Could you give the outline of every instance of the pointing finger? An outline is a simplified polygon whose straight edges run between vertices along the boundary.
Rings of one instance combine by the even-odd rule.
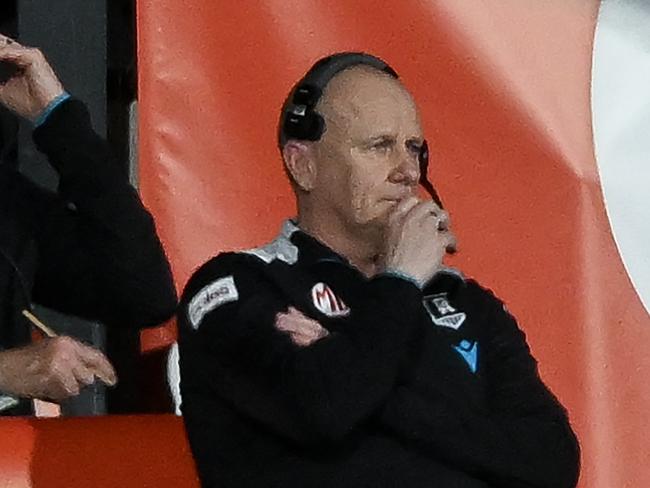
[[[110,386],[117,384],[117,376],[113,367],[106,357],[99,351],[83,344],[78,344],[79,348],[78,349],[79,354],[85,364],[101,381]]]

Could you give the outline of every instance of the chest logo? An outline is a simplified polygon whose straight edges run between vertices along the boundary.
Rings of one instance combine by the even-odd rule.
[[[350,308],[337,296],[336,296],[329,286],[322,282],[315,284],[311,291],[312,299],[314,305],[320,312],[329,317],[343,317],[350,314]]]
[[[449,302],[446,293],[435,294],[437,295],[424,296],[423,303],[434,324],[439,326],[446,327],[456,330],[463,324],[466,319],[466,313],[457,311]]]

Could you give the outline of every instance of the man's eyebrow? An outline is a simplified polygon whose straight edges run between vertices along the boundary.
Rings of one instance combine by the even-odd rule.
[[[393,142],[397,140],[393,135],[385,133],[379,133],[381,134],[364,135],[360,135],[357,137],[352,139],[352,143],[354,146],[361,147],[368,146],[378,142],[386,142],[384,141]]]
[[[378,134],[370,136],[365,139],[366,143],[367,142],[390,141],[392,141],[390,142],[396,141],[397,137],[392,134],[385,133],[383,134]]]

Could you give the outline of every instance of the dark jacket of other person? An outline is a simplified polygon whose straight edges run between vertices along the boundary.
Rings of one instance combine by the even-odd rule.
[[[69,99],[57,107],[32,135],[38,149],[45,154],[60,176],[58,194],[43,190],[18,172],[14,165],[6,161],[0,162],[0,348],[7,349],[30,343],[30,324],[20,313],[33,302],[65,313],[103,322],[108,326],[135,328],[156,325],[173,315],[177,299],[168,262],[157,235],[153,219],[129,183],[126,173],[109,155],[107,144],[92,128],[89,114],[84,104],[77,99]],[[27,413],[23,404],[17,411],[3,413]]]

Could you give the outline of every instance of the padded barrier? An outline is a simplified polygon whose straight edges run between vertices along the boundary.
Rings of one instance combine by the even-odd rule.
[[[541,375],[567,406],[583,447],[582,488],[650,487],[649,424],[645,416],[650,407],[650,353],[650,319],[624,265],[609,220],[594,150],[591,117],[592,60],[599,5],[597,0],[494,1],[456,0],[240,0],[236,2],[165,0],[138,1],[140,92],[140,181],[145,200],[155,214],[164,244],[169,252],[179,289],[197,266],[221,250],[259,245],[277,233],[281,219],[295,211],[275,143],[277,115],[288,89],[316,59],[338,50],[365,50],[385,58],[400,74],[419,104],[432,155],[431,177],[451,213],[459,239],[459,252],[450,263],[495,290],[519,320],[540,363]],[[145,348],[163,347],[175,339],[173,326],[145,333]],[[637,14],[638,25],[650,25]],[[610,0],[604,4],[619,5],[623,0]]]
[[[182,424],[182,419],[171,415],[153,415],[148,416],[115,416],[67,419],[40,419],[6,418],[0,419],[0,437],[2,444],[0,451],[0,488],[187,488],[200,487]]]

